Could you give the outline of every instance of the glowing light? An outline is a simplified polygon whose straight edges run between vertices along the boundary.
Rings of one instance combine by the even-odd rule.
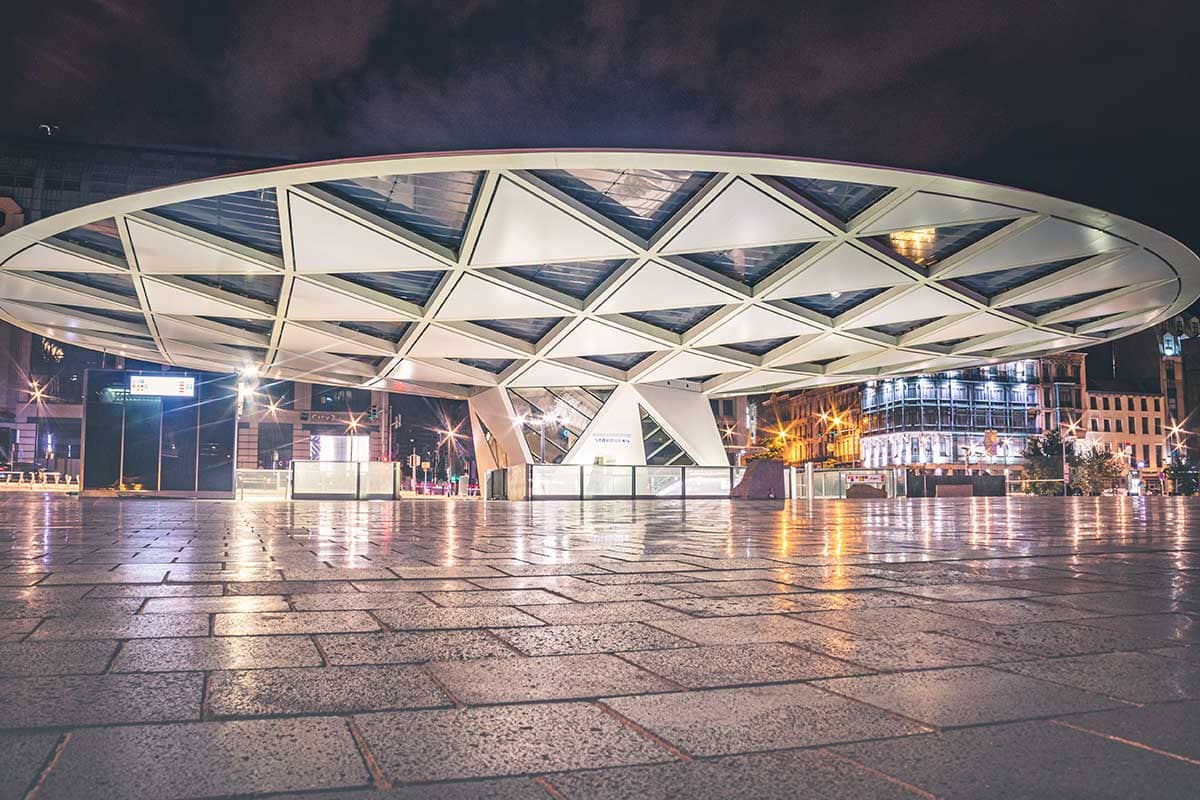
[[[936,239],[936,231],[932,227],[900,231],[896,231],[889,234],[889,240],[892,247],[898,254],[917,264],[923,264],[929,257],[929,251]]]

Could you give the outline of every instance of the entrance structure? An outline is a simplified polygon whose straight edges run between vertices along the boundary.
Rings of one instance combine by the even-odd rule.
[[[633,151],[519,151],[442,154],[346,160],[226,176],[136,194],[44,218],[0,237],[0,315],[22,328],[83,345],[192,369],[226,371],[252,367],[262,375],[468,399],[479,469],[535,464],[724,465],[725,451],[708,404],[709,397],[809,387],[1007,361],[1089,345],[1137,331],[1184,309],[1200,294],[1200,259],[1165,234],[1112,214],[1021,190],[917,172],[776,157]]]

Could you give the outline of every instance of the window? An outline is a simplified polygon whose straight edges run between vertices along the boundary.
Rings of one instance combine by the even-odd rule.
[[[1098,431],[1098,420],[1095,418],[1091,418],[1091,431]]]
[[[1102,398],[1102,406],[1103,410],[1109,410],[1110,407],[1109,398],[1106,396]]]
[[[1128,417],[1128,429],[1131,433],[1136,431],[1136,421],[1134,417]]]
[[[1162,445],[1155,445],[1155,467],[1162,467],[1162,454],[1163,450]]]
[[[1154,411],[1158,412],[1161,411],[1160,398],[1156,397],[1154,399]]]
[[[1148,411],[1148,405],[1147,398],[1143,397],[1141,399],[1141,411],[1145,412]]]
[[[1155,430],[1155,435],[1162,435],[1162,422],[1160,417],[1156,417],[1154,426]],[[1143,418],[1143,427],[1145,427],[1146,418]],[[1148,431],[1144,429],[1143,433],[1148,433]]]
[[[1150,460],[1150,446],[1147,444],[1143,444],[1143,454],[1142,463],[1149,466]]]
[[[258,455],[258,465],[260,469],[281,469],[286,468],[292,459],[293,429],[292,424],[282,423],[259,422],[257,447]]]
[[[1119,418],[1115,420],[1115,431],[1119,433],[1122,432],[1122,422]]]
[[[1089,398],[1089,405],[1090,409],[1095,410],[1097,409],[1097,405],[1096,398],[1093,396]]]
[[[1103,432],[1111,432],[1110,425],[1110,420],[1106,418],[1103,421]]]

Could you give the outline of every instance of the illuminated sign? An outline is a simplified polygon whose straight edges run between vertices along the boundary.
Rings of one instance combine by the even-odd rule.
[[[136,396],[189,397],[195,397],[195,381],[194,377],[174,375],[130,375],[129,394]]]

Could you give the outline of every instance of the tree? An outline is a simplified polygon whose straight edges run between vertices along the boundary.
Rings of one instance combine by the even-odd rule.
[[[1054,495],[1063,493],[1062,478],[1063,439],[1056,429],[1039,437],[1033,437],[1029,439],[1022,454],[1027,463],[1027,477],[1033,481],[1028,488],[1031,493],[1041,495]],[[1072,453],[1068,453],[1068,461],[1073,471],[1079,459]]]
[[[1200,466],[1197,462],[1181,452],[1164,471],[1171,483],[1173,493],[1183,495],[1195,495],[1200,488]]]
[[[762,451],[748,456],[747,461],[785,461],[785,441],[782,437],[774,436],[766,441]]]
[[[1106,489],[1111,489],[1120,478],[1123,472],[1122,465],[1112,453],[1102,449],[1095,449],[1081,458],[1071,460],[1072,469],[1070,482],[1072,491],[1085,495],[1101,495]]]

